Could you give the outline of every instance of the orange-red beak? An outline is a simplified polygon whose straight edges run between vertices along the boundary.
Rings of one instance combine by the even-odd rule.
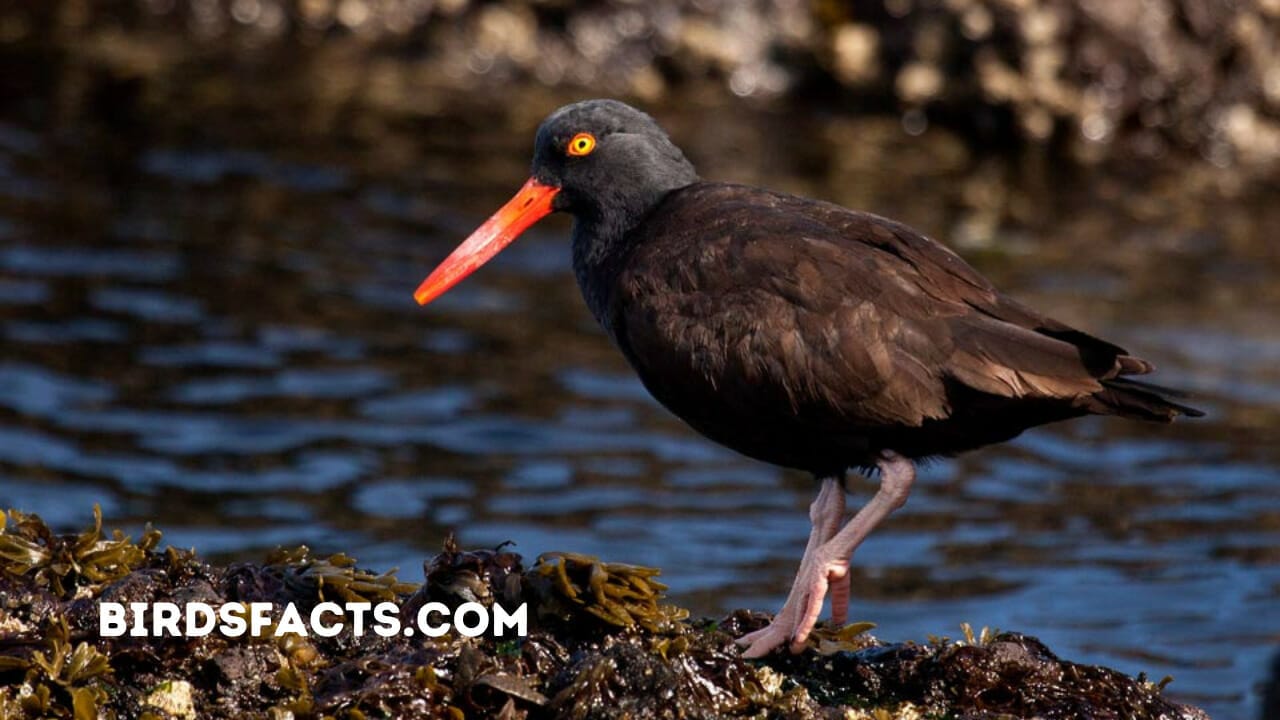
[[[419,305],[425,305],[441,295],[492,258],[528,228],[552,211],[552,201],[560,188],[543,184],[532,178],[509,201],[476,230],[437,267],[418,288],[414,296]]]

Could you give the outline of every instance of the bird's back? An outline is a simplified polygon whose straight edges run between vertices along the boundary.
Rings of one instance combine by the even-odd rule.
[[[716,183],[697,183],[669,194],[628,239],[629,253],[612,285],[608,310],[611,332],[651,392],[663,404],[712,439],[758,459],[822,473],[870,465],[884,448],[912,457],[952,454],[1013,437],[1028,427],[1092,413],[1168,421],[1178,414],[1199,414],[1162,398],[1159,389],[1125,380],[1122,376],[1150,372],[1151,366],[1111,344],[1047,318],[1007,298],[954,253],[901,223],[829,204],[745,186]]]

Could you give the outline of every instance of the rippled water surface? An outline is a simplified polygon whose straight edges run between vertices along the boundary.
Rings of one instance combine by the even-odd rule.
[[[280,543],[348,551],[373,568],[399,567],[410,580],[451,530],[469,547],[513,541],[527,558],[558,548],[662,567],[675,601],[703,614],[779,606],[805,541],[812,480],[743,459],[700,438],[651,400],[586,313],[567,269],[567,222],[547,221],[430,309],[417,308],[410,295],[427,270],[524,181],[532,130],[557,99],[531,91],[515,113],[481,101],[448,114],[333,105],[311,86],[212,66],[135,83],[65,58],[17,54],[0,122],[0,504],[37,512],[61,528],[85,524],[96,501],[113,523],[136,529],[153,520],[171,542],[219,558],[257,558]],[[1096,418],[1029,432],[1015,442],[928,467],[910,502],[855,557],[853,618],[874,620],[886,640],[956,633],[961,622],[1030,632],[1067,657],[1175,679],[1169,691],[1224,718],[1255,718],[1267,660],[1280,644],[1280,368],[1279,208],[1247,184],[1235,202],[1178,174],[1106,178],[1045,163],[990,161],[934,132],[912,139],[892,120],[828,118],[801,108],[673,104],[653,108],[708,177],[763,183],[891,214],[959,244],[973,262],[1021,299],[1122,344],[1160,366],[1159,381],[1193,390],[1209,418],[1162,428]]]

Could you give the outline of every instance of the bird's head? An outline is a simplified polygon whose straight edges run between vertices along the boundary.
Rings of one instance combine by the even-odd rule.
[[[617,100],[587,100],[559,108],[544,120],[536,135],[531,177],[518,192],[439,265],[414,293],[420,305],[435,299],[500,252],[530,226],[551,212],[568,211],[578,220],[621,231],[640,219],[668,192],[694,182],[698,178],[691,164],[650,116]]]

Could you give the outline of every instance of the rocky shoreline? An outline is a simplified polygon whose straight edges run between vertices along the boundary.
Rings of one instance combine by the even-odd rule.
[[[298,80],[339,104],[370,103],[432,114],[452,105],[451,96],[499,95],[523,85],[561,93],[621,95],[650,106],[696,85],[706,94],[810,102],[832,111],[899,115],[906,130],[916,135],[930,125],[944,126],[984,145],[1020,145],[1049,148],[1080,162],[1147,162],[1181,154],[1252,176],[1270,175],[1280,164],[1280,4],[1273,0],[1212,1],[1152,0],[1140,3],[1078,2],[1071,0],[858,0],[854,2],[640,3],[612,0],[578,4],[544,0],[113,0],[97,3],[63,0],[46,3],[18,3],[0,11],[0,48],[55,47],[81,65],[127,85],[176,63],[197,68],[211,61],[250,75],[302,68]]]
[[[1030,635],[962,628],[962,638],[888,644],[871,636],[869,623],[817,631],[806,653],[744,661],[733,639],[768,622],[761,612],[738,611],[720,620],[688,620],[686,611],[666,602],[657,571],[566,553],[546,553],[528,567],[519,555],[506,549],[463,551],[451,544],[424,565],[425,581],[419,585],[363,570],[348,555],[317,556],[305,548],[277,551],[260,563],[210,564],[191,551],[160,547],[160,533],[149,528],[136,542],[119,532],[105,533],[95,507],[96,524],[79,534],[55,535],[37,516],[10,510],[0,537],[0,719],[49,717],[270,718],[876,718],[1207,718],[1201,710],[1170,701],[1162,693],[1165,683],[1065,661]],[[306,613],[321,602],[390,602],[408,617],[430,601],[455,609],[465,602],[527,608],[528,637],[447,634],[437,638],[341,633],[333,637],[291,635],[171,637],[101,637],[99,603],[160,602],[183,604],[271,603],[278,610],[292,603]]]

